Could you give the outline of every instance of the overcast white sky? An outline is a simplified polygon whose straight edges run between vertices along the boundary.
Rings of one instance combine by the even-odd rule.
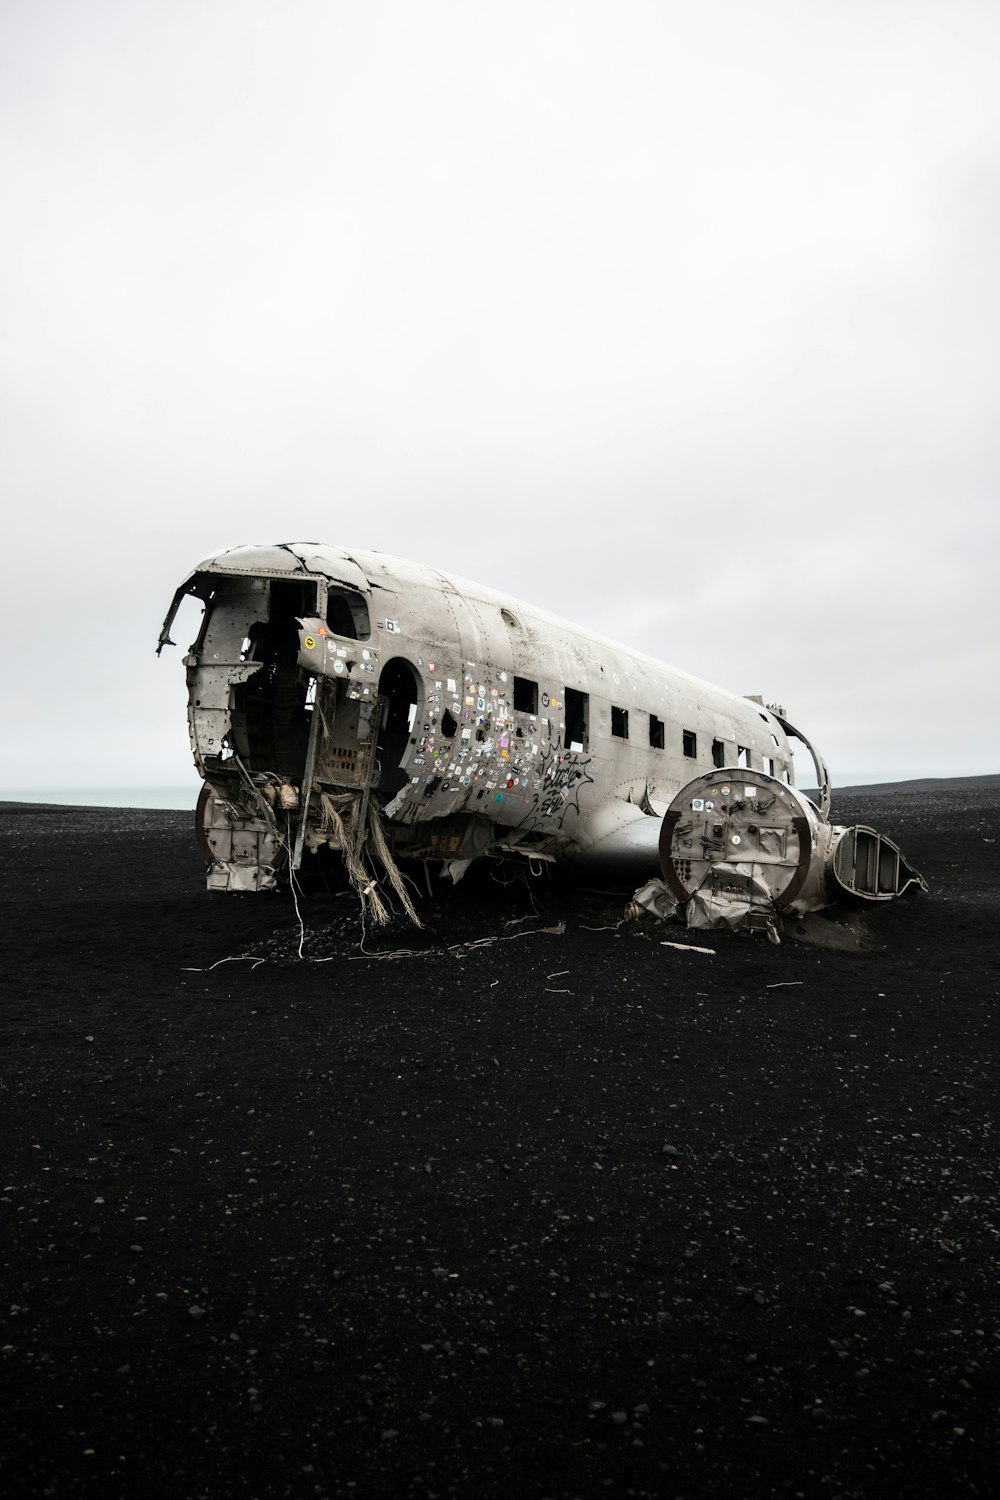
[[[997,610],[1000,410],[1000,7],[992,0],[787,0],[602,0],[7,0],[0,13],[0,362],[4,723],[0,797],[24,788],[178,784],[191,778],[180,651],[154,658],[155,637],[175,586],[206,553],[246,541],[321,540],[406,555],[498,587],[729,687],[779,701],[827,754],[835,782],[998,771],[1000,728]]]

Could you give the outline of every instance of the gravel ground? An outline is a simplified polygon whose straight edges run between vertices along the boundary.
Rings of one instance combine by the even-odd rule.
[[[661,946],[686,932],[619,923],[629,889],[593,891],[563,876],[502,884],[489,872],[420,900],[424,932],[400,922],[363,944],[352,898],[320,889],[304,900],[305,951],[291,902],[279,897],[208,897],[186,814],[0,804],[4,838],[3,1273],[1,1485],[6,1496],[335,1497],[753,1497],[996,1496],[998,1373],[996,1094],[1000,785],[990,780],[840,794],[833,812],[894,836],[932,889],[853,922],[817,920],[809,942],[692,933],[711,955]]]

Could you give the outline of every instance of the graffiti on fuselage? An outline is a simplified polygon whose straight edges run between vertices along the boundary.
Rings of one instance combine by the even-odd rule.
[[[579,797],[582,787],[595,781],[588,769],[591,758],[574,751],[565,751],[560,735],[544,752],[541,769],[542,786],[535,814],[547,822],[555,821],[560,828],[570,810],[580,815]]]

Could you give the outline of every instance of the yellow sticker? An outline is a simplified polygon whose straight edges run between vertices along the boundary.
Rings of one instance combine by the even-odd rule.
[[[304,648],[308,650],[314,649],[316,645],[316,639],[311,635],[307,635],[304,639]]]

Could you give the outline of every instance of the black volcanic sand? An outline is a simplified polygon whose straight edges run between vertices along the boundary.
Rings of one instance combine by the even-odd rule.
[[[304,902],[309,962],[298,962],[296,914],[286,898],[207,896],[187,814],[5,805],[3,1149],[2,1494],[39,1497],[588,1496],[995,1496],[996,1492],[998,1194],[995,1141],[1000,787],[974,785],[840,796],[834,814],[893,834],[933,889],[875,913],[862,928],[820,924],[839,947],[616,925],[629,891],[591,892],[562,879],[473,879],[421,899],[425,934],[399,923],[360,950],[352,898],[320,892]],[[713,947],[709,955],[661,946],[661,938]]]

